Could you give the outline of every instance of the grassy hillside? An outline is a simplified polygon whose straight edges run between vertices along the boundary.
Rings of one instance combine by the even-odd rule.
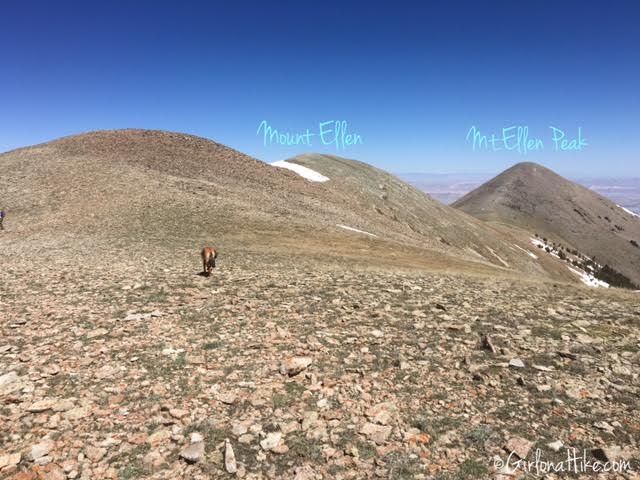
[[[391,175],[361,162],[322,155],[306,155],[290,160],[307,166],[331,178],[326,183],[311,182],[286,169],[277,168],[209,140],[179,133],[139,130],[97,131],[0,154],[3,173],[0,184],[8,214],[4,239],[7,251],[24,252],[24,248],[42,248],[57,255],[101,248],[104,255],[161,247],[166,255],[191,255],[204,243],[215,243],[228,252],[259,251],[320,258],[329,262],[343,259],[378,266],[391,265],[416,268],[549,278],[554,272],[514,247],[512,240],[490,226],[440,203]],[[373,235],[362,234],[342,227],[365,231]]]

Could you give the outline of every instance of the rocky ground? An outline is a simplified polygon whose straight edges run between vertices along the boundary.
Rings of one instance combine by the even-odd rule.
[[[543,461],[563,461],[570,447],[592,459],[628,460],[638,472],[640,432],[640,305],[638,294],[420,272],[356,270],[345,266],[298,262],[290,267],[286,259],[239,255],[223,259],[210,279],[197,275],[198,261],[161,267],[99,263],[95,270],[71,261],[46,264],[34,272],[26,257],[20,261],[6,257],[0,279],[0,477],[16,479],[122,479],[289,478],[304,479],[383,478],[402,479],[543,478],[542,474],[498,468],[511,452],[531,460],[538,448]],[[544,478],[596,478],[593,472],[578,475],[554,474]],[[631,471],[597,478],[639,478]]]

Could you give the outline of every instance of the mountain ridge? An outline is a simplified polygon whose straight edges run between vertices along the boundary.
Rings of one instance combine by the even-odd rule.
[[[531,277],[572,281],[570,274],[557,276],[558,268],[536,262],[513,246],[513,240],[480,221],[442,204],[390,174],[365,163],[334,156],[309,154],[291,159],[330,178],[324,183],[311,182],[286,169],[275,167],[211,140],[186,134],[153,130],[126,129],[82,133],[1,154],[0,163],[5,173],[0,182],[9,213],[8,221],[9,235],[44,237],[50,242],[68,235],[82,237],[87,245],[92,242],[116,242],[128,246],[175,244],[185,250],[195,243],[217,238],[227,247],[236,250],[259,248],[313,255],[358,257],[364,262],[404,265],[418,268],[457,269],[515,275],[525,272]],[[376,237],[365,239],[356,230],[373,233]],[[341,225],[356,229],[347,232]]]
[[[519,227],[549,238],[570,248],[578,250],[588,257],[594,257],[599,264],[608,265],[633,281],[636,285],[640,285],[640,250],[632,243],[640,241],[640,219],[596,192],[570,181],[541,165],[531,162],[523,162],[513,166],[453,203],[452,206],[485,221]]]

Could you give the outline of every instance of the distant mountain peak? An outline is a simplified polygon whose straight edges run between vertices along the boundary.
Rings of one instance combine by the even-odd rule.
[[[546,167],[530,162],[523,162],[515,165],[459,199],[451,205],[480,219],[513,226],[544,235],[595,258],[603,265],[607,265],[630,279],[636,284],[640,284],[640,248],[634,247],[640,240],[640,221],[613,202],[593,191],[564,178]]]

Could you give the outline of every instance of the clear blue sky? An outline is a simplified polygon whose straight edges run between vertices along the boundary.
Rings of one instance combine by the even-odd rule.
[[[293,2],[31,1],[4,1],[0,18],[0,151],[89,130],[133,127],[183,131],[207,137],[270,162],[306,151],[327,151],[365,161],[395,172],[496,172],[522,160],[538,161],[564,174],[614,174],[640,176],[638,145],[640,134],[640,3],[636,1],[439,1],[390,2],[358,1]],[[345,119],[351,130],[361,135],[364,143],[339,152],[317,144],[293,147],[265,146],[255,130],[262,119],[281,131],[317,130],[319,121]],[[488,134],[511,125],[528,125],[532,135],[545,139],[545,150],[523,156],[509,151],[474,153],[464,137],[472,124]],[[551,152],[549,124],[563,129],[572,137],[580,126],[589,146],[582,152]]]

